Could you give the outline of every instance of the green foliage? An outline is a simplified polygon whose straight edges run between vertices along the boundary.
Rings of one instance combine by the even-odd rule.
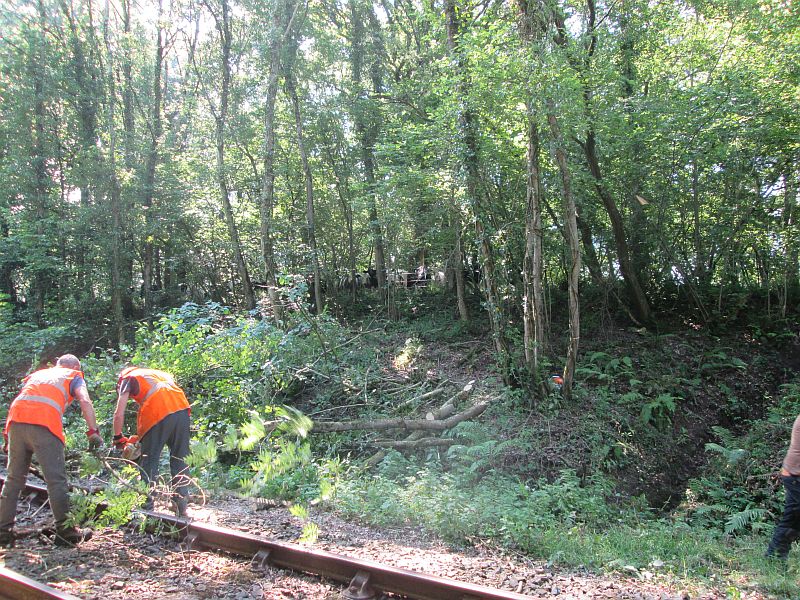
[[[716,349],[705,354],[703,358],[704,360],[700,366],[700,370],[705,376],[712,372],[727,369],[735,369],[744,370],[747,366],[745,362],[736,357],[729,357],[727,353],[721,349]]]
[[[134,487],[127,485],[123,487],[113,484],[97,493],[93,494],[79,493],[71,493],[70,498],[70,514],[68,518],[68,525],[83,525],[87,524],[99,528],[118,528],[130,522],[132,518],[134,509],[138,508],[145,502],[147,495],[144,489],[138,490]],[[103,505],[103,511],[98,510],[98,505]]]
[[[745,434],[737,435],[722,427],[714,427],[713,430],[719,441],[706,444],[709,460],[709,464],[702,476],[689,482],[686,500],[681,510],[690,524],[720,529],[729,534],[739,534],[750,530],[765,532],[782,511],[782,494],[772,478],[780,465],[781,450],[788,442],[788,433],[799,408],[796,384],[784,386],[785,394],[769,412],[766,419],[753,422]]]
[[[642,406],[640,417],[643,423],[648,424],[652,423],[657,427],[665,427],[670,421],[670,417],[675,411],[677,406],[676,402],[677,398],[669,394],[661,394],[654,399],[646,402]]]
[[[215,303],[199,305],[189,303],[159,318],[152,330],[142,326],[137,333],[136,349],[124,349],[122,360],[127,363],[163,369],[173,374],[187,393],[193,408],[193,423],[204,436],[221,437],[229,433],[229,425],[238,426],[251,421],[253,409],[272,412],[274,406],[291,399],[313,380],[313,373],[306,368],[326,353],[325,345],[337,342],[342,334],[341,328],[328,318],[314,317],[312,326],[307,319],[298,319],[287,330],[279,329],[266,320],[260,320],[248,315],[234,316],[230,309]],[[279,417],[283,429],[308,427],[308,423],[292,416],[291,407],[275,409],[284,412]]]
[[[602,528],[615,520],[618,513],[605,501],[611,484],[601,477],[592,477],[584,486],[573,471],[564,471],[555,482],[540,481],[535,485],[525,485],[496,475],[482,479],[480,484],[466,482],[460,473],[444,473],[426,469],[414,471],[412,465],[406,465],[409,469],[401,480],[388,480],[383,474],[378,478],[344,480],[335,495],[337,509],[376,524],[403,523],[425,525],[448,539],[460,542],[473,537],[488,538],[517,545],[524,545],[530,530],[542,527],[571,527]],[[397,470],[396,465],[384,471]]]
[[[250,496],[305,501],[329,496],[334,488],[340,465],[338,461],[318,461],[313,458],[310,445],[307,441],[303,441],[311,427],[311,421],[297,410],[286,406],[269,409],[270,421],[263,415],[253,411],[250,420],[239,427],[240,438],[233,430],[228,432],[225,442],[245,452],[255,452],[255,458],[249,462],[250,475],[242,475],[239,483],[244,493]]]
[[[68,325],[56,325],[43,328],[39,328],[29,322],[16,322],[12,320],[8,311],[2,309],[4,303],[0,302],[0,353],[3,357],[3,368],[0,372],[0,376],[4,377],[17,376],[39,368],[44,359],[57,353],[56,349],[66,347],[76,334],[76,328]]]

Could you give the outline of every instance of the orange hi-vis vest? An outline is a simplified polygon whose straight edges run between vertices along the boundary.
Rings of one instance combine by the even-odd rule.
[[[120,382],[125,378],[132,377],[136,379],[139,387],[138,393],[131,396],[139,406],[137,425],[137,433],[141,439],[153,426],[169,415],[182,410],[191,408],[183,391],[175,382],[172,376],[168,373],[153,369],[130,367],[122,372],[119,378]]]
[[[47,428],[65,444],[62,420],[65,409],[74,399],[70,392],[72,381],[77,377],[83,377],[83,372],[59,366],[36,371],[23,380],[23,386],[20,392],[12,402],[9,411],[4,432],[6,438],[11,423],[22,423],[38,425]]]

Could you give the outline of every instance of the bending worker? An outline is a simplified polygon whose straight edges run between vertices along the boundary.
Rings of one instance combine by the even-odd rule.
[[[47,485],[50,505],[55,519],[56,531],[55,544],[70,546],[91,538],[92,530],[66,525],[69,509],[68,485],[65,464],[65,439],[62,420],[65,409],[74,399],[78,400],[84,418],[89,428],[87,432],[90,448],[102,446],[103,441],[99,434],[93,405],[84,380],[80,362],[74,355],[66,354],[58,359],[55,367],[38,370],[27,377],[20,392],[11,403],[4,431],[8,452],[8,475],[0,497],[0,545],[11,546],[14,540],[13,529],[19,496],[25,485],[32,458],[35,454]]]
[[[185,460],[189,453],[190,431],[190,406],[183,391],[175,382],[171,374],[159,370],[135,367],[128,367],[120,373],[117,386],[118,398],[113,421],[113,445],[123,449],[129,440],[122,435],[126,404],[130,397],[138,404],[137,434],[140,441],[142,453],[139,464],[144,482],[150,485],[157,478],[161,453],[165,445],[169,448],[170,460],[172,499],[177,516],[185,516],[188,496],[188,469]],[[150,511],[153,507],[153,498],[150,494],[143,508]]]

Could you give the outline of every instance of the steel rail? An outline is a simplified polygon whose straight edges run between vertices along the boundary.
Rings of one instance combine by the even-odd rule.
[[[10,600],[35,600],[48,599],[71,600],[79,600],[77,597],[60,591],[38,582],[7,568],[0,566],[0,598]]]
[[[257,536],[218,526],[150,511],[138,510],[138,514],[175,528],[190,549],[203,549],[220,550],[234,554],[250,557],[253,565],[264,568],[270,565],[327,577],[351,585],[342,596],[347,600],[369,600],[377,597],[373,589],[398,594],[417,600],[530,600],[530,596],[449,579],[385,565],[364,559],[359,559],[318,550],[309,549],[298,545]],[[46,497],[46,488],[28,483],[26,491],[39,497]],[[0,475],[0,488],[4,479]]]

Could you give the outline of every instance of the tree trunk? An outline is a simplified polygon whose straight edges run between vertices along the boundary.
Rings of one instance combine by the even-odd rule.
[[[362,7],[357,0],[350,0],[351,26],[350,38],[351,42],[350,59],[353,82],[358,91],[358,96],[353,112],[356,135],[359,140],[367,195],[367,201],[373,245],[375,249],[375,267],[377,272],[378,286],[382,294],[386,294],[386,262],[382,228],[378,216],[376,196],[375,161],[374,147],[379,129],[379,116],[375,107],[370,104],[367,92],[362,86],[365,49],[364,15],[362,10],[369,10],[368,19],[372,28],[373,46],[378,33],[374,30],[379,27],[371,3]],[[382,90],[380,59],[379,48],[373,48],[371,70],[373,93],[380,94]]]
[[[98,177],[96,166],[99,158],[98,153],[97,98],[99,93],[87,60],[87,54],[72,7],[65,0],[61,0],[60,6],[69,31],[67,44],[71,53],[71,72],[75,85],[74,91],[69,95],[74,104],[78,119],[81,146],[74,160],[77,176],[77,185],[81,194],[80,206],[85,210],[93,204]],[[84,296],[77,301],[93,301],[94,289],[89,274],[91,270],[86,263],[87,252],[85,218],[81,215],[77,231],[75,255],[77,288]]]
[[[469,322],[469,313],[466,301],[464,274],[463,256],[461,216],[457,209],[455,211],[454,223],[455,237],[456,241],[453,256],[452,265],[453,263],[457,303],[460,321],[465,322]]]
[[[12,260],[7,256],[0,260],[0,294],[7,296],[4,298],[0,298],[0,301],[9,301],[16,309],[19,300],[13,278],[13,273],[17,264],[16,259]],[[4,214],[0,213],[0,239],[2,239],[2,245],[8,247],[9,241],[10,230]]]
[[[142,204],[145,214],[145,223],[143,257],[143,277],[145,312],[148,318],[152,316],[154,305],[153,301],[154,247],[153,241],[156,231],[156,222],[153,212],[153,202],[155,189],[155,176],[157,165],[159,161],[159,146],[161,142],[163,124],[162,119],[162,77],[164,57],[164,33],[161,27],[162,11],[162,0],[158,0],[158,10],[156,36],[156,48],[154,57],[152,86],[153,104],[150,120],[151,141],[146,161]]]
[[[132,67],[132,62],[129,49],[127,44],[123,44],[121,67],[124,83],[122,93],[123,122],[124,138],[124,155],[125,169],[133,170],[135,160],[134,155],[135,142],[134,93]],[[131,13],[130,0],[121,0],[124,38],[129,39],[132,33],[131,26]]]
[[[111,297],[111,305],[113,338],[118,347],[125,343],[124,332],[124,325],[121,272],[122,226],[121,187],[116,169],[116,154],[117,150],[115,117],[116,95],[116,88],[114,76],[114,59],[110,37],[110,0],[106,0],[104,12],[104,38],[106,49],[108,95],[107,104],[107,123],[109,139],[108,159],[109,180],[109,194],[112,219]]]
[[[565,221],[564,232],[570,255],[568,270],[569,320],[569,329],[570,337],[567,352],[567,357],[563,375],[562,395],[568,402],[571,398],[580,336],[580,323],[578,285],[581,266],[576,210],[567,158],[563,140],[555,113],[555,109],[552,100],[547,100],[548,113],[547,117],[554,143],[553,150],[562,180],[564,201]]]
[[[42,77],[45,70],[43,52],[44,40],[39,36],[30,40],[28,69],[30,78],[33,83],[34,103],[32,130],[32,164],[34,179],[34,187],[33,191],[36,221],[35,231],[40,252],[45,256],[50,253],[44,227],[50,211],[48,198],[49,194],[50,180],[47,170],[45,150],[46,110],[44,96],[44,84]],[[44,315],[47,292],[51,289],[52,278],[49,273],[43,269],[37,269],[32,277],[31,290],[33,314],[38,326],[44,326]],[[45,8],[40,0],[38,4],[41,32],[46,31],[46,19]]]
[[[461,24],[456,5],[456,0],[446,0],[444,7],[449,51],[455,62],[455,67],[458,77],[457,92],[461,106],[459,113],[459,127],[462,140],[461,160],[466,173],[467,192],[473,213],[476,236],[479,241],[481,249],[485,291],[491,329],[501,375],[505,384],[510,384],[510,353],[504,330],[505,318],[499,296],[496,277],[494,250],[485,224],[488,218],[489,199],[481,185],[480,176],[477,117],[466,103],[467,97],[466,65],[459,46]]]
[[[596,146],[596,139],[591,112],[591,102],[592,92],[588,82],[591,62],[597,47],[596,12],[596,0],[586,0],[588,10],[585,40],[585,54],[582,64],[576,66],[582,75],[583,97],[584,111],[589,125],[585,141],[581,143],[590,173],[594,180],[596,190],[605,208],[612,226],[620,269],[628,290],[633,311],[637,319],[644,324],[650,324],[652,320],[650,307],[633,263],[644,264],[644,259],[632,261],[622,217],[613,197],[604,186]],[[555,42],[565,48],[568,40],[565,34],[567,30],[563,14],[553,13],[559,34]]]
[[[582,218],[579,213],[577,217],[577,222],[584,252],[585,262],[590,274],[597,285],[603,286],[606,283],[602,271],[595,247],[591,228],[587,218]]]
[[[313,284],[316,314],[321,314],[324,307],[321,289],[321,281],[318,252],[316,242],[314,207],[313,179],[306,149],[299,101],[294,74],[287,68],[285,83],[291,103],[294,117],[296,137],[304,175],[306,195],[306,223],[313,275]]]
[[[643,205],[639,200],[643,182],[648,179],[642,164],[645,148],[640,132],[644,129],[638,126],[635,99],[635,86],[637,75],[635,62],[637,49],[637,30],[630,25],[628,11],[633,6],[628,2],[621,6],[619,22],[621,65],[622,95],[623,105],[628,127],[626,139],[630,146],[630,162],[628,166],[628,200],[631,213],[630,226],[628,230],[632,267],[638,281],[642,281],[651,255],[649,225]]]
[[[256,309],[256,301],[248,270],[242,251],[238,230],[230,201],[225,162],[225,129],[228,115],[231,79],[231,71],[230,58],[232,42],[230,8],[227,0],[220,0],[221,6],[221,16],[212,10],[220,39],[221,61],[221,74],[220,105],[218,111],[214,108],[209,98],[209,104],[215,117],[216,129],[215,133],[216,147],[216,173],[218,188],[235,261],[243,289],[246,307],[250,310]]]
[[[632,263],[626,237],[623,220],[615,201],[603,184],[599,161],[596,151],[596,141],[594,132],[590,127],[585,141],[582,145],[589,169],[595,183],[595,188],[604,205],[611,224],[621,272],[629,293],[633,311],[638,320],[645,324],[650,324],[652,319],[650,306]]]
[[[274,33],[269,49],[269,68],[267,78],[267,91],[265,105],[263,157],[264,167],[259,207],[260,223],[261,250],[264,273],[269,298],[275,320],[280,323],[283,318],[283,310],[279,298],[277,286],[277,268],[275,260],[272,227],[274,206],[275,162],[275,106],[277,98],[278,82],[281,70],[281,53],[288,38],[291,34],[292,25],[297,8],[296,0],[287,0],[283,2],[278,2],[274,8],[272,16],[272,25]]]
[[[330,148],[326,148],[326,152],[329,164],[335,178],[335,185],[339,202],[345,222],[347,230],[347,267],[349,275],[349,283],[351,299],[355,303],[357,294],[356,277],[356,263],[354,221],[350,190],[347,175],[342,173],[337,165],[337,159],[335,154]],[[336,275],[338,271],[336,262],[334,260],[333,271]],[[338,285],[338,280],[334,284]]]
[[[526,212],[526,247],[523,265],[523,277],[525,293],[523,310],[524,320],[524,347],[527,366],[532,378],[532,389],[542,389],[542,383],[539,370],[540,353],[544,350],[547,344],[545,329],[543,289],[542,285],[543,265],[543,251],[541,205],[543,194],[540,173],[540,139],[538,126],[533,106],[529,105],[527,167]]]
[[[784,261],[783,288],[781,295],[781,317],[786,318],[788,304],[790,299],[796,296],[800,290],[800,282],[798,260],[798,232],[797,228],[798,194],[798,172],[793,160],[789,159],[787,163],[787,168],[784,174],[785,185],[783,215],[783,257]]]

